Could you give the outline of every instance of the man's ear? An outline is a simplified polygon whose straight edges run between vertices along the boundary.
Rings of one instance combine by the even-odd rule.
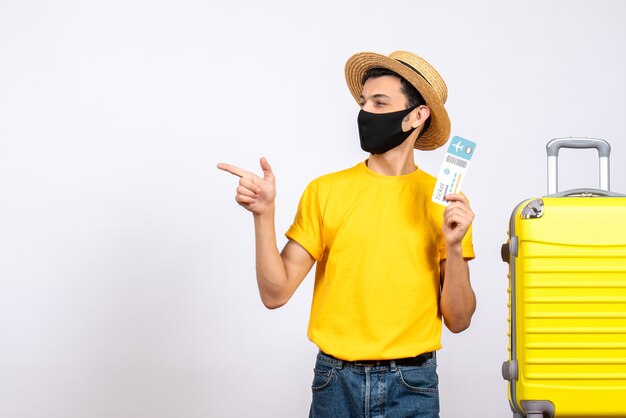
[[[430,115],[430,110],[426,105],[422,105],[415,109],[411,113],[411,127],[416,128],[424,123]]]

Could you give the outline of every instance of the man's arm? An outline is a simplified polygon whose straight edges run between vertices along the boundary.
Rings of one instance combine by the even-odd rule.
[[[441,262],[442,284],[440,303],[441,311],[447,328],[454,333],[461,332],[469,327],[476,305],[475,295],[472,289],[469,276],[469,268],[467,262],[463,257],[462,250],[462,241],[474,218],[474,215],[465,196],[458,194],[451,194],[446,196],[446,200],[451,202],[444,212],[443,231],[446,247],[447,259]]]
[[[271,214],[254,215],[256,250],[256,271],[257,281],[262,302],[269,310],[281,307],[289,300],[308,273],[314,264],[315,260],[302,246],[293,240],[289,240],[280,254],[277,249],[273,209]]]
[[[315,259],[301,246],[297,242],[289,240],[280,254],[277,247],[275,228],[275,178],[269,164],[263,157],[260,162],[264,174],[263,178],[234,166],[222,163],[218,164],[218,168],[240,177],[235,200],[243,207],[253,214],[255,230],[256,264],[256,270],[257,282],[262,302],[268,309],[275,309],[285,304],[291,297],[313,266]]]

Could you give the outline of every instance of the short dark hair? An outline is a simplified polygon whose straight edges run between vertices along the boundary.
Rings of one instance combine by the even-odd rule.
[[[407,108],[415,107],[422,105],[426,105],[426,103],[422,96],[416,88],[404,78],[395,72],[386,68],[375,67],[367,70],[363,76],[362,81],[363,86],[367,80],[371,78],[376,78],[389,75],[397,77],[401,80],[402,91],[407,101]],[[427,130],[430,124],[430,116],[425,122],[422,134]]]

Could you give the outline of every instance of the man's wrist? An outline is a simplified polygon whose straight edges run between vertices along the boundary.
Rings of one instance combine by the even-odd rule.
[[[253,213],[254,219],[259,221],[272,220],[274,219],[275,213],[275,204],[273,203],[267,207],[263,212],[259,213]]]
[[[462,250],[462,244],[463,243],[460,242],[456,243],[446,243],[446,253],[448,258],[452,257],[457,256],[462,258],[463,251]]]

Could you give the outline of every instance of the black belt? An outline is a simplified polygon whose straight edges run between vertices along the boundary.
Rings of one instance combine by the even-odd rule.
[[[364,360],[348,361],[344,361],[345,365],[357,367],[376,366],[382,366],[391,367],[391,363],[394,362],[396,366],[401,367],[414,367],[423,365],[425,362],[433,357],[433,352],[426,352],[428,353],[423,353],[415,357],[395,359],[393,360]],[[326,354],[328,357],[333,357],[327,354]]]

